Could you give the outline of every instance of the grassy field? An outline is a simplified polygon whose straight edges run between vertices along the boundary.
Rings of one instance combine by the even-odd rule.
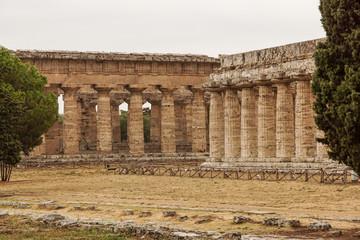
[[[276,233],[285,229],[264,226],[260,223],[265,215],[249,215],[253,220],[255,224],[234,225],[232,221],[233,215],[246,215],[228,211],[214,212],[201,209],[210,208],[215,210],[228,209],[242,211],[268,211],[276,213],[275,215],[286,218],[299,219],[303,225],[317,220],[309,218],[293,217],[297,215],[304,215],[349,218],[360,218],[360,184],[325,184],[287,181],[281,182],[250,180],[252,181],[224,179],[208,179],[169,177],[129,175],[105,175],[105,169],[99,168],[92,169],[77,169],[15,170],[10,182],[0,182],[0,195],[12,194],[10,197],[0,198],[2,200],[26,201],[32,203],[37,203],[41,201],[54,200],[67,207],[57,212],[76,216],[97,217],[118,220],[134,220],[139,223],[143,223],[151,221],[161,222],[179,227],[203,230],[226,231],[238,231],[248,233]],[[176,210],[178,215],[187,215],[189,220],[181,222],[176,218],[163,218],[162,213],[164,205],[170,208],[182,207],[195,209]],[[97,202],[97,211],[71,211],[71,206],[80,205],[68,202],[79,202]],[[360,229],[360,223],[340,221],[329,221],[335,229]],[[143,210],[150,210],[154,214],[150,217],[139,217],[138,213]],[[195,224],[196,221],[210,215],[212,220],[205,224]],[[135,210],[135,215],[129,216],[123,216],[122,211],[129,208]],[[294,215],[287,217],[283,214]]]

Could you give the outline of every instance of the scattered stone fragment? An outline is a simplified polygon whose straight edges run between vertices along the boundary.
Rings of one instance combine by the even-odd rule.
[[[85,209],[83,207],[79,206],[75,206],[71,208],[71,210],[76,211],[82,211]]]
[[[140,213],[140,217],[147,217],[152,215],[153,214],[149,211],[143,211]]]
[[[329,223],[325,222],[313,222],[308,225],[308,229],[314,231],[329,231],[327,230],[331,229],[331,225]]]
[[[87,210],[93,211],[96,210],[95,206],[93,205],[89,205],[91,206],[87,206],[86,209]]]
[[[163,211],[162,213],[164,217],[172,217],[176,216],[176,212],[174,211]]]
[[[178,238],[176,239],[189,239],[198,238],[202,236],[194,233],[178,232],[173,232],[172,235],[176,237]]]
[[[224,234],[219,237],[219,239],[240,240],[242,239],[241,234],[242,233],[226,233],[228,234]]]
[[[177,218],[181,221],[184,221],[188,219],[188,216],[186,215],[182,215],[184,216],[179,216],[179,218]]]
[[[46,201],[48,202],[43,202],[38,204],[38,208],[43,209],[52,210],[56,210],[65,208],[64,206],[56,204],[52,201]]]
[[[199,220],[194,223],[197,224],[201,224],[209,222],[213,221],[212,220],[210,217],[206,217],[204,218]]]
[[[62,215],[57,213],[50,213],[52,214],[47,214],[40,217],[35,220],[40,221],[41,221],[46,223],[58,221],[66,219],[64,218],[66,217]]]
[[[288,227],[299,227],[300,225],[300,221],[298,220],[290,220],[281,218],[271,217],[270,218],[266,217],[265,216],[263,223],[264,225],[271,226]]]
[[[1,210],[0,213],[0,219],[9,217],[9,213],[6,211]]]
[[[123,212],[124,215],[134,215],[134,211],[131,209],[124,209]]]
[[[251,219],[247,217],[242,216],[238,215],[240,216],[234,216],[233,220],[235,224],[239,224],[251,221]]]
[[[356,231],[358,232],[355,232],[353,236],[356,237],[360,238],[360,231]]]
[[[13,205],[13,207],[18,208],[22,208],[22,209],[26,208],[30,208],[30,205],[26,203],[20,202],[15,202]]]
[[[329,231],[327,234],[328,237],[340,237],[342,235],[342,231],[338,230],[334,231]]]

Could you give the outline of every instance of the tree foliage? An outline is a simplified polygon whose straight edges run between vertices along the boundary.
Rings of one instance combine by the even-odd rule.
[[[314,109],[316,113],[315,121],[319,129],[324,130],[325,137],[317,140],[329,146],[329,157],[347,165],[354,169],[358,173],[360,173],[360,2],[357,0],[321,0],[319,8],[322,16],[322,23],[327,35],[327,40],[323,43],[319,43],[315,56],[316,71],[313,78],[312,90],[316,97],[314,104]]]
[[[47,82],[46,77],[38,73],[37,69],[29,64],[23,64],[17,56],[11,55],[6,49],[0,49],[0,120],[1,124],[0,129],[0,142],[1,146],[0,151],[0,159],[2,166],[6,165],[9,168],[19,162],[20,158],[20,151],[27,155],[35,146],[42,144],[41,135],[45,133],[55,122],[57,118],[57,97],[53,94],[44,94],[44,87]]]

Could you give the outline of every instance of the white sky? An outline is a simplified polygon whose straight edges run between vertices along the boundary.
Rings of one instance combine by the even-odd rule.
[[[92,51],[123,52],[181,53],[203,54],[216,57],[220,54],[232,54],[308,40],[325,37],[325,33],[321,25],[318,7],[320,0],[103,0],[99,1],[91,0],[0,0],[0,45],[14,50],[20,49]]]
[[[318,38],[326,36],[320,22],[320,14],[318,10],[319,0],[125,0],[103,0],[99,1],[91,0],[0,0],[0,44],[11,49],[67,50],[88,51],[146,52],[169,53],[185,53],[204,54],[215,57],[219,54],[231,54]]]

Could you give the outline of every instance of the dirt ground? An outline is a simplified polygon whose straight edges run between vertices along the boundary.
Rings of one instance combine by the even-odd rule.
[[[139,223],[156,222],[176,227],[223,232],[236,232],[258,234],[277,234],[319,236],[326,236],[326,233],[311,233],[306,230],[306,225],[311,222],[320,221],[317,217],[326,217],[360,219],[360,184],[324,184],[309,182],[286,181],[280,182],[271,181],[218,179],[205,179],[182,177],[123,175],[106,174],[106,170],[100,167],[89,169],[39,169],[25,170],[15,169],[10,182],[0,182],[0,201],[24,201],[35,204],[41,201],[52,200],[67,207],[56,211],[80,217],[84,216],[120,220],[134,220]],[[302,227],[297,229],[270,227],[261,224],[264,217],[269,216],[300,220]],[[322,220],[330,223],[334,229],[341,229],[344,233],[342,238],[336,239],[352,239],[353,232],[360,230],[360,222],[354,222],[335,220]],[[161,216],[165,206],[169,210],[175,210],[178,216],[187,215],[189,220],[181,221],[176,217],[171,218]],[[95,202],[98,211],[73,211],[70,207],[93,204],[88,202]],[[232,220],[235,215],[243,215],[251,218],[253,222],[242,224],[233,224]],[[139,212],[147,210],[154,214],[150,217],[139,217]],[[135,215],[126,216],[121,212],[125,209],[134,209]],[[241,211],[260,211],[271,212],[274,214],[250,214]],[[208,217],[212,221],[202,224],[195,224],[196,221]],[[34,204],[31,210],[37,210]],[[302,215],[312,216],[310,218]]]

